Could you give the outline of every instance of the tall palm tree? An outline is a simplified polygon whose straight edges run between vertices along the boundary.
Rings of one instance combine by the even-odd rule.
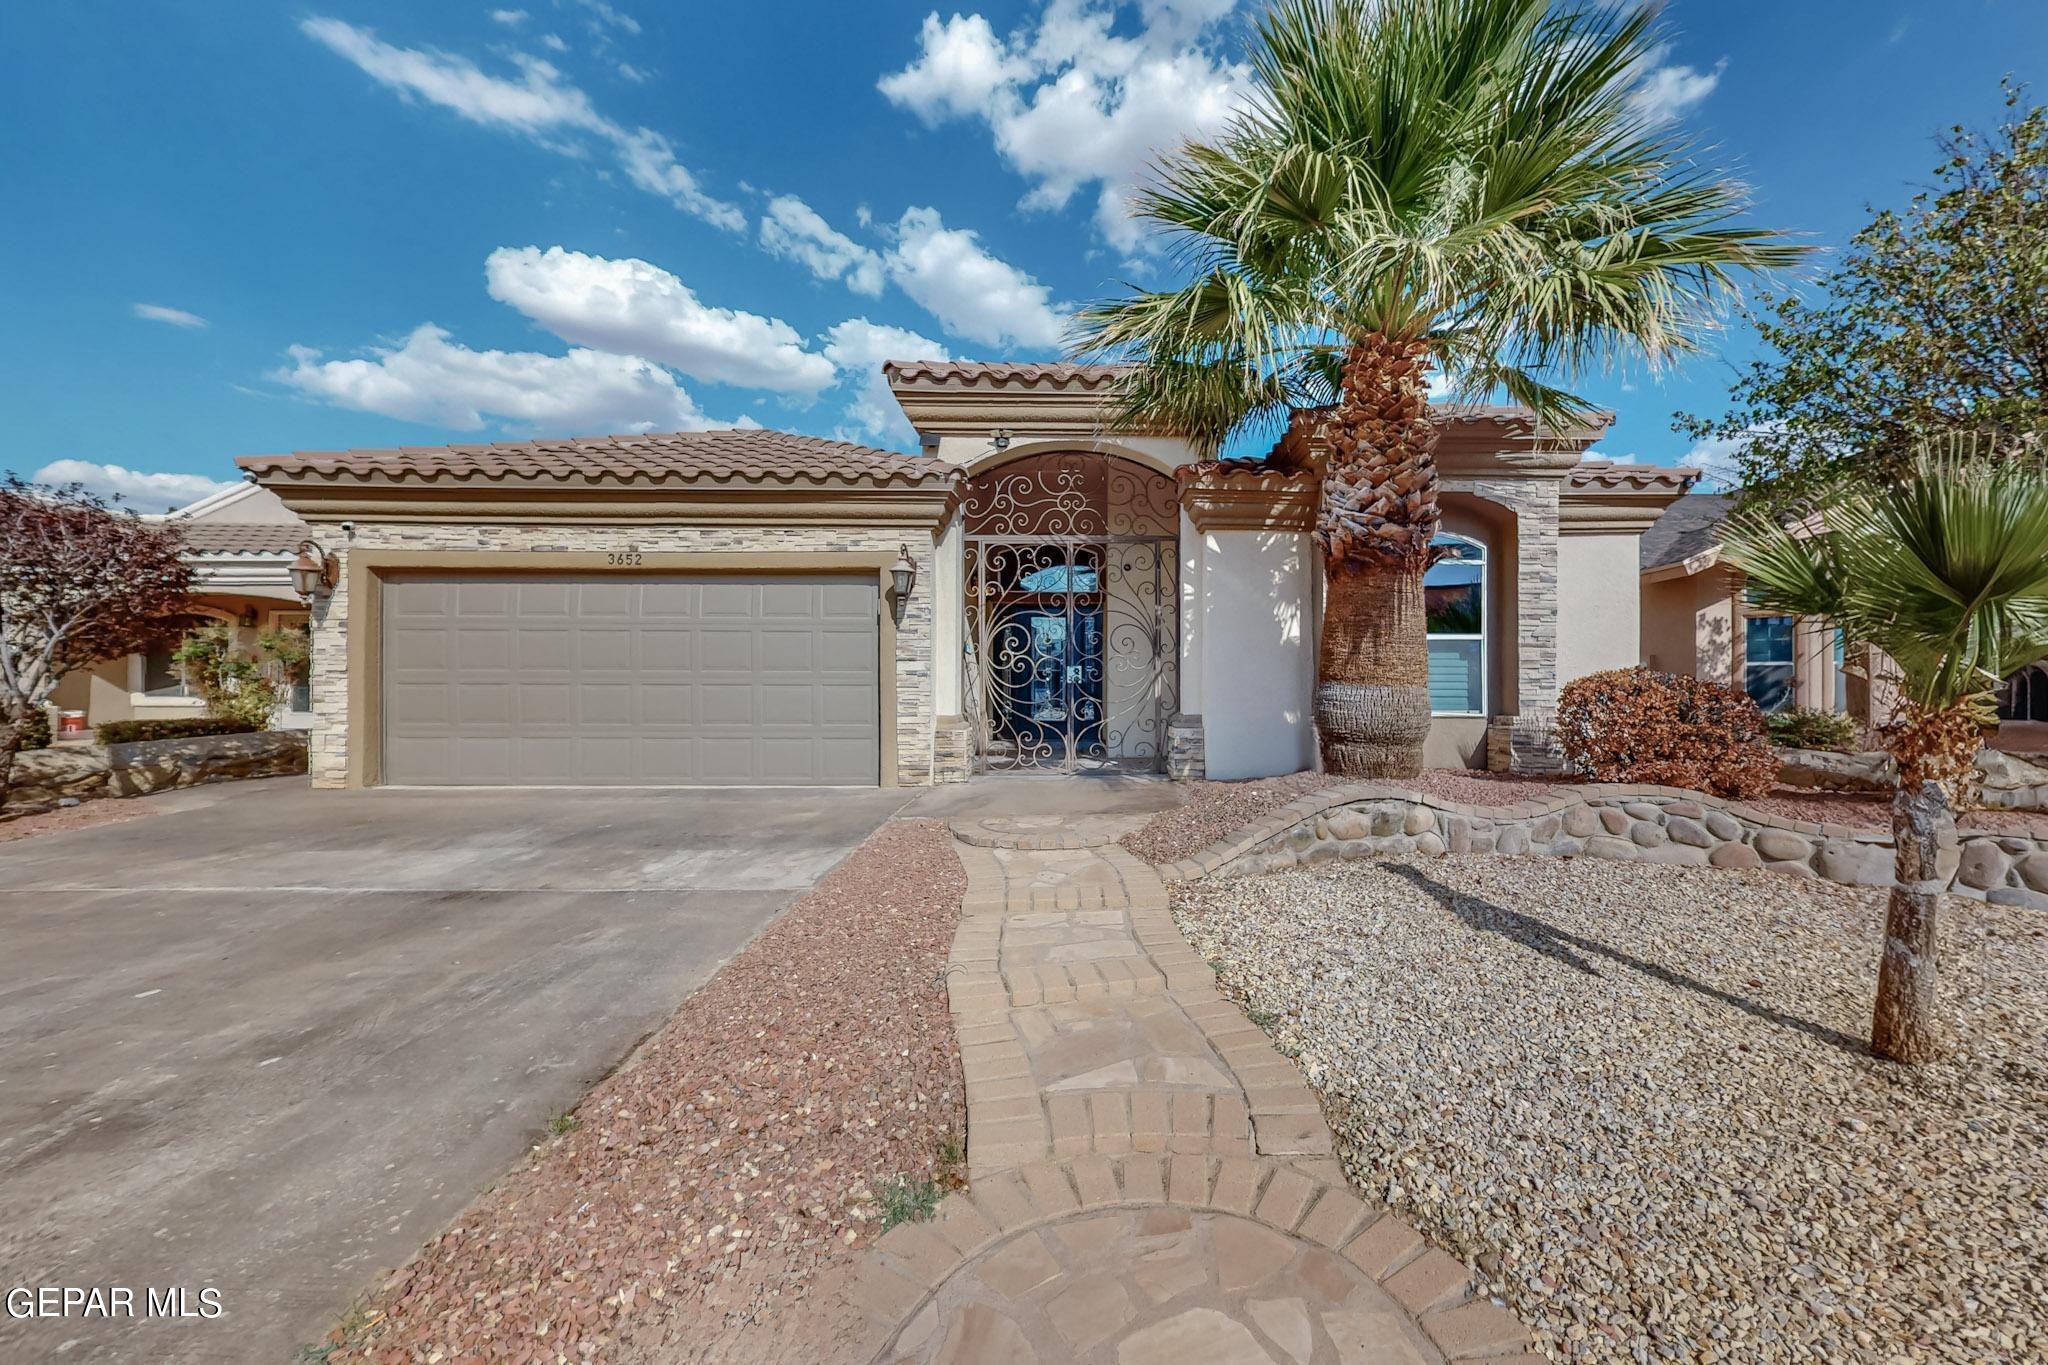
[[[1587,369],[1630,355],[1655,366],[1690,350],[1732,291],[1732,272],[1790,264],[1801,251],[1774,233],[1732,226],[1745,192],[1698,164],[1692,144],[1641,106],[1635,89],[1660,40],[1647,4],[1563,8],[1542,0],[1282,0],[1260,21],[1249,58],[1255,80],[1248,110],[1217,141],[1191,143],[1162,158],[1134,211],[1164,230],[1188,282],[1177,289],[1137,290],[1082,311],[1076,350],[1137,364],[1120,387],[1115,419],[1125,426],[1186,431],[1210,453],[1241,432],[1291,432],[1284,449],[1327,451],[1316,537],[1328,570],[1316,711],[1326,768],[1351,775],[1408,776],[1418,771],[1429,719],[1423,581],[1439,519],[1428,374],[1440,370],[1463,399],[1504,393],[1553,430],[1586,418],[1590,405],[1562,386]]]
[[[1976,795],[1975,757],[1985,728],[1996,726],[1995,691],[2003,678],[2048,656],[2048,466],[2024,447],[2001,452],[1961,436],[1920,452],[1905,482],[1839,484],[1820,493],[1818,523],[1787,527],[1760,510],[1736,516],[1724,540],[1724,557],[1744,571],[1757,605],[1825,620],[1851,640],[1888,654],[1903,680],[1897,715],[1880,733],[1898,765],[1899,788],[1893,800],[1894,872],[1872,1029],[1873,1051],[1902,1063],[1930,1060],[1940,1050],[1936,1027],[1938,855],[1943,829],[1952,829],[1954,802],[1966,804]]]

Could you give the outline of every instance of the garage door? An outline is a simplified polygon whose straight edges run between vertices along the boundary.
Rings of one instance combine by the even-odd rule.
[[[874,785],[879,772],[878,591],[875,580],[846,577],[534,576],[392,577],[383,585],[383,781],[400,785]]]

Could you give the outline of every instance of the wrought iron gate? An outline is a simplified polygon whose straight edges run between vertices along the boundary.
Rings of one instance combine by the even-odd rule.
[[[1167,724],[1177,708],[1177,508],[1170,479],[1110,457],[1063,453],[1022,460],[970,485],[966,543],[966,687],[981,771],[1118,767],[1151,770],[1164,766]]]

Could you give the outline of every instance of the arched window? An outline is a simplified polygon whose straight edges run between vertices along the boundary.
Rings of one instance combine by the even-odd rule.
[[[1482,542],[1445,532],[1432,541],[1438,556],[1425,575],[1425,598],[1428,640],[1429,688],[1432,712],[1441,715],[1486,715],[1486,638],[1487,612],[1486,552]]]

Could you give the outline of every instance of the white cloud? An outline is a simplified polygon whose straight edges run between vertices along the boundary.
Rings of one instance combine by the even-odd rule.
[[[953,333],[991,346],[1010,343],[1029,348],[1051,348],[1061,343],[1067,319],[1049,303],[1050,289],[987,251],[972,230],[946,228],[937,209],[915,206],[906,211],[896,226],[896,243],[886,258],[889,277]]]
[[[132,305],[132,313],[136,318],[166,323],[182,328],[193,329],[204,328],[210,325],[207,319],[193,313],[172,307],[138,302]]]
[[[475,124],[521,134],[557,152],[574,152],[577,135],[591,136],[611,146],[634,185],[670,200],[678,208],[724,229],[744,232],[747,220],[738,207],[704,193],[693,174],[678,161],[668,140],[647,127],[629,129],[600,114],[583,91],[566,81],[553,65],[529,54],[515,54],[516,80],[487,74],[466,58],[433,50],[401,48],[379,40],[371,30],[315,15],[301,21],[300,29],[388,88],[452,111]]]
[[[839,438],[903,444],[913,442],[915,433],[889,389],[881,367],[888,360],[944,360],[952,357],[942,344],[909,330],[871,323],[865,317],[845,320],[829,330],[823,354],[841,369],[846,384],[852,389]]]
[[[1748,440],[1742,435],[1710,437],[1700,441],[1675,461],[1678,466],[1699,471],[1702,475],[1701,486],[1727,488],[1739,485],[1740,479],[1737,457],[1747,448]]]
[[[1033,184],[1023,201],[1026,208],[1060,209],[1085,187],[1094,186],[1096,223],[1106,240],[1124,252],[1140,248],[1145,231],[1127,215],[1128,198],[1154,159],[1189,138],[1215,135],[1244,105],[1250,82],[1249,68],[1220,57],[1216,27],[1234,8],[1233,0],[1139,0],[1139,32],[1128,37],[1113,33],[1118,0],[1050,0],[1035,29],[1001,40],[979,14],[941,22],[936,12],[924,19],[917,58],[877,84],[885,96],[932,124],[953,116],[984,119],[1004,160]]]
[[[58,486],[76,483],[104,497],[118,499],[121,505],[137,512],[158,512],[189,503],[230,486],[226,483],[195,474],[147,473],[118,465],[66,459],[48,463],[33,473],[32,482]]]
[[[513,9],[499,9],[491,12],[490,18],[495,22],[508,27],[516,27],[524,23],[529,16],[526,11]]]
[[[836,231],[804,201],[790,194],[772,198],[759,224],[760,244],[772,254],[801,263],[820,279],[842,279],[853,292],[871,297],[880,295],[883,283],[883,263],[880,254]]]
[[[556,33],[547,33],[540,38],[541,44],[557,54],[565,54],[570,50],[567,42]]]
[[[644,356],[703,380],[786,393],[815,394],[836,380],[833,362],[804,348],[804,338],[783,320],[706,305],[677,276],[639,259],[611,259],[557,248],[499,248],[485,262],[489,293],[568,342],[622,355]]]
[[[1631,102],[1638,114],[1654,123],[1671,122],[1685,116],[1712,93],[1727,65],[1725,57],[1707,72],[1688,65],[1665,62],[1670,53],[1670,44],[1661,42],[1645,53],[1642,72],[1631,95]]]
[[[617,65],[618,74],[623,78],[637,84],[644,83],[652,79],[652,73],[626,62],[622,62]]]
[[[641,32],[641,26],[634,18],[618,10],[603,0],[583,0],[584,6],[594,15],[592,28],[599,28],[606,24],[613,26],[628,34],[637,35]]]
[[[301,346],[290,347],[291,364],[271,376],[306,395],[339,407],[462,430],[476,430],[492,419],[561,434],[662,430],[701,430],[727,425],[707,418],[669,372],[645,359],[577,348],[559,357],[529,352],[475,351],[451,340],[446,330],[427,322],[416,328],[397,348],[374,348],[367,358],[323,361],[319,351]]]
[[[919,56],[905,69],[883,78],[877,86],[886,97],[934,125],[949,117],[971,116],[985,112],[1000,91],[1031,78],[1033,66],[1022,57],[1011,54],[983,15],[955,15],[942,23],[936,11],[925,16],[920,35]]]

